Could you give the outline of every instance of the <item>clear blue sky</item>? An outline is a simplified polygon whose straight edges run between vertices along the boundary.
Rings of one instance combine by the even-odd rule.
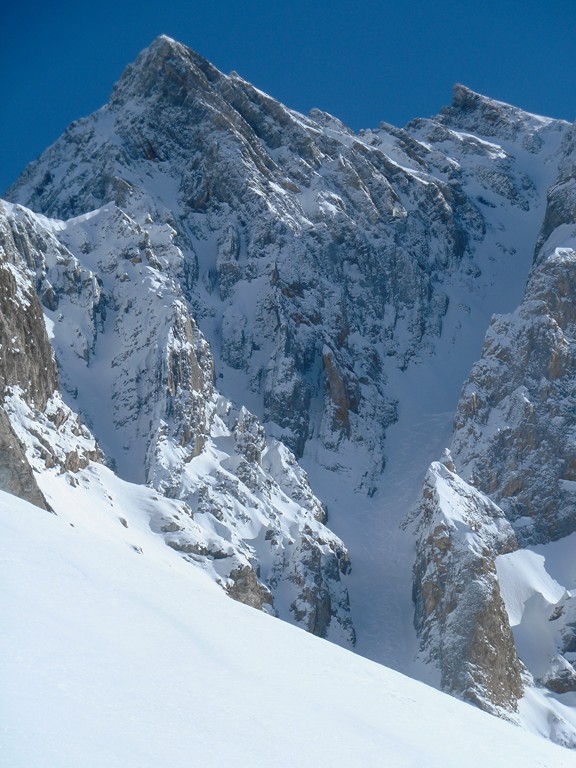
[[[91,112],[106,102],[113,84],[127,64],[160,33],[168,34],[196,50],[225,72],[233,70],[290,107],[306,113],[313,106],[332,113],[354,129],[377,126],[381,120],[401,126],[413,117],[432,115],[450,100],[451,86],[458,81],[482,93],[538,113],[573,120],[576,116],[576,3],[572,0],[545,2],[529,0],[488,0],[453,2],[446,0],[379,0],[291,0],[199,1],[153,0],[104,0],[88,3],[78,0],[6,2],[0,16],[0,194],[25,166],[57,138],[70,122]]]

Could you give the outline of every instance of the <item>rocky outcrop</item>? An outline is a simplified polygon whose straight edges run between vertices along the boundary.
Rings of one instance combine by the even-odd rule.
[[[573,596],[567,593],[554,608],[549,617],[550,625],[553,629],[555,644],[557,652],[550,660],[550,664],[541,681],[545,687],[554,692],[560,694],[576,691],[576,669],[574,665],[576,661],[576,602]]]
[[[7,388],[17,387],[28,404],[43,410],[59,384],[52,349],[47,335],[42,312],[31,277],[35,262],[35,254],[42,243],[36,240],[35,233],[14,217],[10,207],[0,204],[0,488],[29,501],[37,506],[47,509],[48,505],[37,484],[21,443],[3,408]]]
[[[35,268],[35,256],[42,244],[24,222],[18,220],[5,205],[0,204],[0,387],[2,391],[8,386],[17,385],[21,388],[28,402],[34,403],[42,410],[58,385],[57,373],[52,350],[47,335],[42,312],[31,277],[32,272]]]
[[[463,390],[455,419],[455,432],[452,448],[458,470],[470,482],[497,502],[514,526],[521,543],[543,543],[560,538],[576,530],[576,444],[574,440],[575,412],[571,394],[576,380],[576,314],[574,310],[574,296],[576,292],[576,251],[570,242],[566,246],[549,249],[547,256],[541,256],[530,277],[523,302],[513,314],[495,317],[486,336],[481,359],[473,368]]]
[[[16,435],[4,410],[0,408],[0,489],[24,499],[37,506],[45,509],[49,508],[47,503],[37,484],[21,443]]]
[[[535,259],[522,302],[514,313],[494,317],[485,338],[481,359],[473,368],[462,392],[456,415],[452,450],[458,470],[466,479],[497,502],[514,526],[521,544],[543,543],[560,538],[576,530],[576,445],[573,434],[576,424],[571,393],[576,379],[576,312],[574,306],[576,287],[576,241],[574,235],[574,129],[565,133],[559,151],[558,175],[548,192],[546,209],[536,248]]]
[[[505,140],[515,140],[520,136],[527,148],[536,152],[541,147],[541,140],[538,136],[538,131],[531,131],[532,135],[527,135],[526,126],[527,117],[526,112],[516,107],[487,97],[477,93],[461,84],[455,84],[453,91],[453,99],[451,105],[442,109],[439,116],[439,121],[450,126],[465,130],[477,135],[497,138],[499,142]],[[552,122],[549,118],[530,115],[530,119],[534,127],[543,126]]]
[[[244,407],[237,409],[215,392],[213,359],[210,348],[193,319],[192,310],[175,276],[184,281],[183,254],[174,241],[175,232],[170,225],[139,224],[113,204],[79,218],[64,222],[37,217],[25,208],[12,207],[10,215],[14,225],[31,233],[35,243],[28,248],[60,367],[68,407],[54,394],[39,408],[20,390],[14,392],[5,404],[11,421],[18,426],[29,463],[36,471],[67,475],[71,486],[78,482],[72,475],[94,460],[104,459],[123,479],[153,485],[161,495],[182,502],[172,516],[152,517],[153,528],[182,556],[208,570],[232,598],[294,621],[308,630],[346,644],[355,641],[344,578],[348,568],[348,555],[343,543],[323,526],[324,510],[288,449],[267,440],[262,424]],[[85,425],[91,426],[102,444],[102,457]],[[76,418],[70,406],[81,414],[84,425]]]
[[[231,583],[227,590],[228,595],[235,600],[242,603],[261,610],[267,606],[271,606],[273,601],[271,593],[259,582],[254,570],[248,566],[236,568],[230,572],[229,577]]]
[[[511,629],[499,589],[495,565],[496,556],[515,548],[516,542],[512,529],[499,509],[484,496],[463,481],[443,463],[433,463],[428,472],[421,501],[415,514],[417,540],[413,595],[415,606],[415,626],[420,639],[420,654],[422,659],[438,668],[442,689],[471,702],[488,711],[499,714],[516,711],[517,703],[523,692],[520,663],[517,657]]]
[[[295,623],[313,633],[347,645],[353,644],[355,639],[345,578],[350,569],[349,556],[343,543],[323,525],[325,514],[323,505],[312,493],[305,474],[289,450],[277,441],[268,441],[257,419],[243,407],[237,410],[221,396],[214,402],[205,452],[192,459],[186,458],[185,449],[163,442],[159,444],[154,482],[159,489],[172,488],[171,495],[185,501],[188,514],[158,526],[168,544],[192,561],[207,567],[214,563],[216,577],[231,597],[250,606],[260,608]]]
[[[51,474],[66,476],[70,485],[74,485],[79,482],[74,476],[93,462],[101,462],[103,458],[94,438],[75,413],[63,402],[59,393],[55,391],[42,411],[25,401],[20,388],[14,387],[5,397],[4,408],[13,430],[17,432],[19,440],[24,449],[27,462],[36,475]]]

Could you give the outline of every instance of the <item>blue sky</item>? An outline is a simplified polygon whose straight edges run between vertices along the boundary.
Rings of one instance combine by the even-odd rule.
[[[266,0],[191,2],[171,0],[102,0],[92,3],[68,0],[52,2],[5,3],[0,24],[0,194],[24,167],[60,135],[68,124],[103,105],[123,68],[160,33],[168,34],[195,49],[226,73],[233,70],[287,105],[304,113],[316,106],[337,116],[352,128],[375,127],[382,120],[401,126],[413,117],[432,115],[450,100],[451,86],[456,82],[538,113],[572,120],[576,118],[576,58],[574,54],[576,3],[570,0],[546,3],[529,0],[484,0],[480,2],[357,0],[294,0],[290,2]]]

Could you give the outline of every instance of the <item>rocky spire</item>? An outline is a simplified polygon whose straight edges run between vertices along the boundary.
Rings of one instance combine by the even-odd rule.
[[[212,86],[225,76],[205,59],[190,49],[165,35],[160,35],[138,56],[134,63],[127,66],[113,90],[110,102],[110,106],[119,106],[135,98],[144,99],[164,99],[175,106],[181,106],[198,91],[210,90]]]

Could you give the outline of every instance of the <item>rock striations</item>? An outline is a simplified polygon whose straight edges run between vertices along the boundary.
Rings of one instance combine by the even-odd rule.
[[[576,275],[576,252],[567,244],[562,247],[555,247],[537,263],[530,277],[523,302],[513,314],[494,317],[486,338],[481,360],[474,366],[464,388],[455,419],[455,433],[452,447],[459,470],[471,483],[496,501],[514,525],[519,540],[523,543],[543,543],[568,535],[576,530],[576,460],[574,383],[576,379],[575,315]]]
[[[199,56],[166,37],[158,38],[123,74],[108,105],[90,117],[75,123],[9,190],[9,197],[46,215],[69,219],[113,202],[142,228],[149,217],[156,226],[170,226],[183,258],[171,268],[210,346],[218,350],[219,387],[226,395],[235,395],[235,383],[241,374],[259,418],[299,456],[313,439],[321,443],[328,464],[338,464],[346,443],[363,455],[367,473],[354,481],[370,491],[385,465],[385,431],[397,418],[398,393],[388,386],[389,369],[404,369],[412,359],[434,348],[452,302],[449,326],[465,323],[471,293],[489,293],[499,267],[488,260],[493,251],[514,260],[504,236],[495,238],[505,200],[526,214],[539,204],[539,191],[511,152],[448,127],[447,118],[414,124],[413,134],[384,128],[357,136],[330,117],[314,111],[308,118],[292,112],[235,75],[225,76]],[[565,124],[543,120],[534,130],[553,137],[542,149],[538,165],[549,160]],[[505,120],[520,131],[525,127],[515,112]]]

